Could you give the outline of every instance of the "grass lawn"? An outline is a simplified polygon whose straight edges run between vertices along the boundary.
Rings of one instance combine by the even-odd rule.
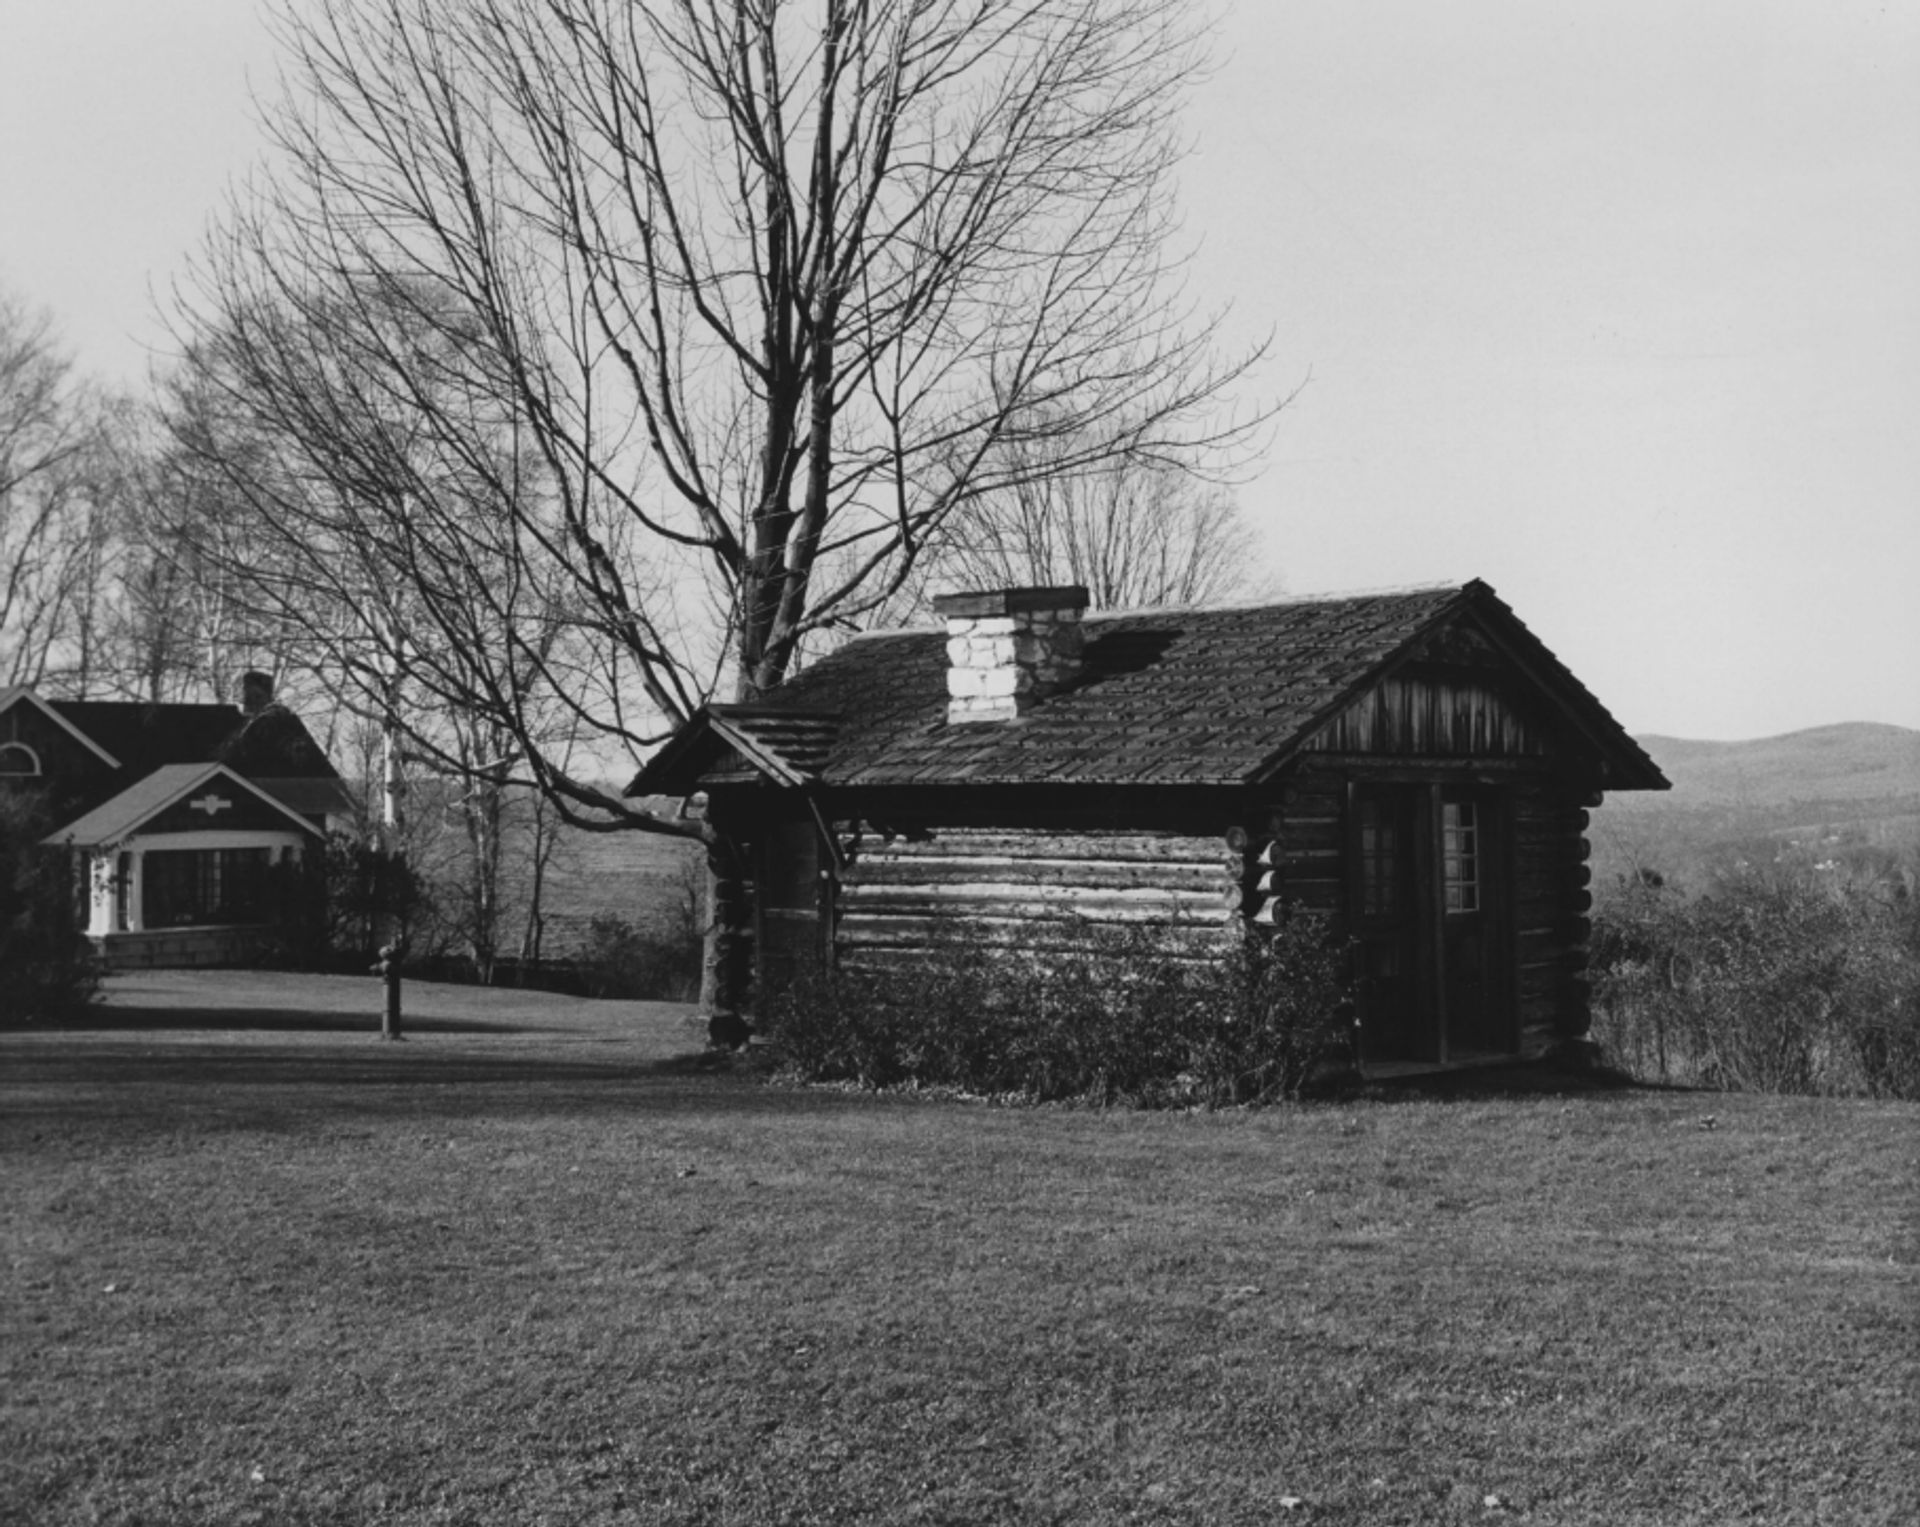
[[[782,1088],[703,1063],[686,1008],[410,986],[411,1042],[381,1045],[372,980],[180,973],[115,979],[108,1003],[77,1030],[0,1034],[0,1522],[652,1523],[1919,1522],[1920,1106],[1634,1091],[1387,1099],[1215,1115],[1112,1114]]]

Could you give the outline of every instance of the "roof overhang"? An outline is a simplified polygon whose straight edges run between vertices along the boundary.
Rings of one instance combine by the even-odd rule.
[[[322,838],[323,832],[307,819],[226,765],[211,763],[199,765],[169,765],[159,769],[42,840],[45,845],[97,848],[126,840],[163,812],[214,781],[249,794],[286,820],[289,828],[312,838]]]
[[[773,783],[794,789],[818,783],[817,766],[838,724],[837,715],[751,706],[707,705],[698,710],[681,725],[655,755],[645,763],[624,792],[627,797],[654,795],[689,797],[704,788],[704,775],[716,765],[725,749],[731,748],[756,772]]]
[[[61,715],[27,686],[15,686],[0,691],[0,714],[4,714],[16,704],[26,703],[109,766],[118,769],[121,761]]]

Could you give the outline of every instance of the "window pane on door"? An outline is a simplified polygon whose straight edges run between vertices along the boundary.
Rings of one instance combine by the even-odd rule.
[[[1363,797],[1359,802],[1361,889],[1360,915],[1368,917],[1388,917],[1398,912],[1399,864],[1401,851],[1400,836],[1394,815],[1382,800]]]
[[[1480,909],[1479,827],[1476,805],[1471,801],[1447,801],[1442,805],[1442,842],[1445,900],[1446,911],[1454,913],[1476,912]]]

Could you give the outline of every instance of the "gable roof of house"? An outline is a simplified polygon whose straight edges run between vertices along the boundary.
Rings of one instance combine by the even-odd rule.
[[[0,713],[4,713],[16,704],[30,704],[66,733],[110,767],[119,767],[121,762],[101,741],[65,714],[59,703],[44,700],[28,686],[11,686],[0,690]]]
[[[137,774],[168,764],[222,761],[251,778],[338,778],[335,769],[293,712],[277,704],[250,714],[231,704],[53,700],[44,706]]]
[[[764,697],[743,729],[775,751],[770,718],[807,719],[806,751],[782,751],[783,769],[769,768],[735,736],[743,727],[733,708],[713,706],[692,718],[637,776],[628,793],[691,794],[726,764],[727,752],[781,783],[869,786],[982,784],[1237,785],[1255,782],[1284,764],[1316,731],[1439,627],[1467,620],[1552,701],[1561,717],[1607,764],[1608,788],[1665,788],[1666,782],[1645,752],[1485,583],[1296,601],[1251,608],[1133,612],[1088,616],[1082,672],[1068,689],[1041,702],[1018,721],[952,724],[946,719],[946,637],[938,630],[876,634],[855,639]]]
[[[286,819],[290,826],[315,837],[320,832],[309,820],[223,763],[210,762],[165,764],[116,795],[48,836],[47,843],[92,848],[124,840],[147,822],[204,785],[218,779],[254,795]]]

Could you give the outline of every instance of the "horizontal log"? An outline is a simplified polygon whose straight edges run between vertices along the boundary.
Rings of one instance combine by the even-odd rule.
[[[855,857],[862,863],[896,860],[982,858],[1217,863],[1224,853],[1221,839],[1214,836],[1098,832],[1070,833],[1018,830],[951,829],[924,840],[897,838],[890,841],[871,835],[862,836]]]
[[[1559,1005],[1557,993],[1541,993],[1529,995],[1523,995],[1517,1005],[1520,1028],[1525,1033],[1537,1029],[1551,1033],[1557,1020]]]
[[[1535,898],[1545,895],[1558,895],[1581,888],[1587,884],[1591,873],[1587,866],[1569,863],[1553,866],[1523,865],[1515,866],[1514,891],[1516,896],[1522,898]]]
[[[924,968],[928,951],[918,948],[903,947],[895,949],[876,948],[850,952],[839,960],[840,968],[851,975],[884,976],[891,973],[904,971],[917,973]],[[1159,957],[1172,964],[1197,969],[1203,969],[1217,962],[1218,955],[1210,952],[1191,953],[1179,950],[1159,951]],[[1024,951],[1008,951],[1013,954],[1029,954],[1042,958],[1055,951],[1037,949]]]
[[[1343,825],[1337,818],[1288,819],[1282,838],[1288,850],[1339,852],[1344,845],[1345,834]]]
[[[1296,877],[1311,879],[1319,878],[1337,880],[1343,878],[1345,857],[1336,851],[1328,852],[1293,852],[1290,845],[1284,861],[1285,872],[1289,879]]]
[[[1522,967],[1518,974],[1518,991],[1523,1000],[1530,998],[1542,999],[1551,998],[1557,1001],[1563,991],[1567,977],[1566,973],[1556,962],[1536,967]]]
[[[844,905],[881,905],[897,901],[925,901],[972,908],[1004,900],[1043,901],[1051,903],[1102,902],[1155,905],[1215,904],[1222,889],[1231,883],[1222,875],[1207,880],[1186,885],[1120,883],[1096,886],[1025,879],[917,879],[910,881],[851,881],[840,886],[839,898]]]
[[[1346,781],[1335,770],[1301,777],[1288,783],[1284,792],[1283,806],[1288,816],[1311,814],[1336,814],[1346,805]]]
[[[1088,935],[1099,935],[1104,925],[1016,918],[862,917],[844,918],[836,930],[834,943],[840,950],[915,947],[933,952],[978,944],[994,947],[1028,947],[1061,950],[1094,947]],[[1226,923],[1204,926],[1182,923],[1129,925],[1156,947],[1224,948],[1232,931]]]
[[[1159,887],[1174,891],[1208,892],[1238,878],[1238,865],[1231,876],[1223,865],[1200,863],[1004,858],[928,858],[913,859],[862,859],[850,865],[842,877],[842,888],[900,885],[1024,884],[1097,888]]]
[[[1547,1012],[1523,1018],[1520,1028],[1520,1055],[1522,1059],[1536,1059],[1546,1054],[1558,1040],[1559,1036],[1555,1013]]]
[[[1216,897],[1114,892],[1045,897],[1043,888],[1003,886],[977,889],[983,894],[917,893],[911,888],[889,888],[843,899],[843,917],[861,914],[965,918],[973,916],[1028,917],[1087,922],[1156,921],[1219,922],[1227,915]]]

